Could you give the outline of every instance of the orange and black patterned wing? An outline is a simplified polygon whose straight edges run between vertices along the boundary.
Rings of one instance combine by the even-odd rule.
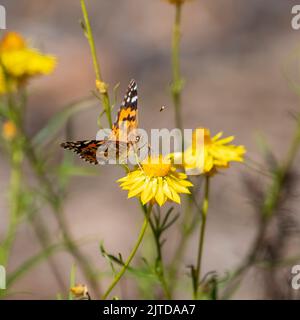
[[[67,142],[61,144],[61,145],[64,149],[68,149],[73,151],[78,154],[81,158],[89,162],[94,164],[98,164],[97,156],[97,152],[98,148],[106,143],[106,140],[83,140],[85,141]]]
[[[107,163],[110,158],[123,159],[127,154],[129,144],[128,139],[129,135],[137,128],[137,102],[138,98],[137,93],[137,86],[135,81],[131,80],[125,96],[118,113],[117,118],[112,128],[112,133],[108,140],[87,140],[72,142],[67,142],[60,144],[63,148],[71,150],[78,154],[83,159],[94,164],[103,163]],[[132,137],[132,138],[134,142],[134,137]]]
[[[135,80],[131,80],[124,98],[120,108],[115,122],[112,128],[112,136],[109,138],[118,141],[128,141],[128,136],[133,130],[137,128],[138,124],[138,114],[137,106],[138,102],[137,85]]]

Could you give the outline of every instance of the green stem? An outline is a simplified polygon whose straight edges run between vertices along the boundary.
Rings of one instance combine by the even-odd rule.
[[[170,290],[165,276],[165,272],[164,263],[162,255],[160,238],[156,231],[155,227],[151,219],[149,219],[149,222],[151,230],[152,231],[155,243],[157,254],[155,269],[159,280],[163,289],[165,295],[168,300],[172,299],[171,291]],[[147,213],[145,209],[144,210],[145,214]],[[141,207],[145,208],[145,205]]]
[[[14,136],[10,142],[10,149],[11,173],[9,191],[9,204],[10,208],[9,219],[9,224],[7,234],[1,246],[4,250],[3,251],[4,256],[2,261],[0,261],[0,264],[7,265],[11,251],[15,238],[17,231],[17,229],[21,215],[22,187],[22,164],[24,155],[23,152],[23,141],[22,136],[19,131],[22,124],[22,115],[21,111],[18,111],[17,105],[14,100],[12,95],[8,93],[6,103],[7,103],[9,118],[18,130],[15,137]],[[6,85],[9,82],[5,81]]]
[[[21,141],[16,141],[16,140],[12,143],[12,147],[11,164],[12,166],[9,191],[10,195],[9,200],[10,204],[9,225],[6,237],[2,245],[3,246],[5,255],[3,260],[0,264],[7,265],[12,246],[16,235],[18,223],[20,218],[21,210],[21,203],[20,205],[21,197],[21,192],[22,170],[22,164],[23,154],[21,145]]]
[[[137,240],[129,256],[119,272],[114,278],[112,282],[104,294],[103,293],[102,300],[108,299],[107,298],[110,293],[120,280],[123,275],[126,271],[135,255],[142,241],[149,222],[149,218],[152,210],[152,205],[149,205],[147,212],[147,213],[144,218],[143,224],[141,229]]]
[[[182,4],[176,4],[175,19],[173,28],[172,45],[172,69],[173,77],[172,84],[171,89],[172,87],[172,94],[175,111],[175,121],[176,127],[182,130],[183,126],[182,127],[181,104],[181,94],[183,86],[183,82],[180,73],[180,49],[181,27],[181,12]]]
[[[172,300],[172,296],[166,279],[165,274],[164,262],[162,256],[160,243],[159,243],[156,245],[157,249],[156,270],[158,277],[164,292],[166,299],[171,300]]]
[[[91,52],[93,63],[95,73],[96,77],[96,81],[104,84],[104,88],[106,85],[101,74],[101,70],[99,61],[97,57],[97,53],[94,39],[92,31],[88,14],[85,2],[84,0],[79,0],[81,1],[81,5],[84,21],[84,23],[85,33],[88,40]],[[102,90],[100,91],[102,103],[108,120],[109,126],[112,127],[111,106],[109,96],[107,90]]]
[[[170,292],[173,292],[175,289],[178,281],[177,274],[179,265],[182,260],[184,253],[185,253],[189,238],[197,226],[197,222],[193,220],[191,215],[192,211],[193,200],[191,195],[188,199],[188,201],[181,226],[180,235],[180,239],[173,258],[170,265]]]
[[[201,214],[202,218],[201,227],[199,237],[199,241],[198,252],[196,269],[194,275],[193,284],[193,288],[194,290],[193,295],[194,299],[197,299],[198,297],[199,282],[201,279],[201,267],[203,252],[204,240],[206,224],[208,208],[209,204],[209,184],[210,180],[209,176],[206,176],[205,187],[204,201],[203,202]]]

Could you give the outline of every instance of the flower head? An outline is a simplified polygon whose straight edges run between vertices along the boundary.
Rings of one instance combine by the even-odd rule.
[[[36,49],[28,47],[26,42],[21,35],[15,32],[9,32],[0,40],[0,60],[1,64],[0,79],[0,93],[4,93],[8,91],[13,91],[21,84],[29,78],[39,75],[47,75],[54,71],[56,63],[56,58],[51,55],[46,55],[41,53]]]
[[[80,299],[89,299],[89,295],[87,286],[82,284],[79,284],[75,286],[71,288],[70,287],[70,291],[74,296],[75,298]]]
[[[96,82],[96,87],[99,91],[102,95],[103,94],[107,93],[108,87],[108,85],[104,82],[97,79]]]
[[[9,141],[13,139],[16,135],[17,131],[17,129],[15,125],[12,121],[7,121],[3,124],[2,131],[2,136],[3,136],[5,140]]]
[[[225,138],[221,138],[224,133],[220,132],[212,138],[208,129],[200,129],[203,133],[204,136],[201,142],[203,144],[203,148],[195,148],[194,142],[184,153],[184,166],[187,172],[190,170],[199,169],[199,173],[214,174],[218,169],[227,168],[229,167],[229,163],[233,161],[242,162],[244,161],[244,155],[246,151],[245,147],[241,145],[237,146],[230,144],[234,139],[234,136],[230,136]],[[192,136],[195,141],[197,129]],[[199,162],[199,159],[203,159],[204,160]]]
[[[151,157],[142,162],[140,167],[133,171],[128,173],[126,176],[118,180],[122,189],[124,190],[128,190],[128,198],[135,197],[140,197],[142,203],[145,204],[151,201],[151,202],[158,203],[160,207],[168,200],[180,203],[180,198],[179,193],[183,193],[190,194],[188,187],[192,187],[192,183],[187,180],[187,175],[183,173],[177,172],[175,167],[173,167],[169,158],[160,156],[158,157]]]
[[[0,43],[0,51],[11,51],[25,49],[26,47],[26,43],[24,39],[21,35],[16,32],[7,32],[3,37]]]

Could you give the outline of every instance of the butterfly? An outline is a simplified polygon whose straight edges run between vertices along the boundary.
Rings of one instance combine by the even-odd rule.
[[[114,157],[119,159],[127,157],[129,149],[136,143],[139,141],[139,136],[135,135],[138,124],[138,117],[137,102],[138,104],[137,85],[135,80],[131,80],[121,105],[118,112],[116,120],[113,125],[111,132],[108,138],[99,140],[86,140],[71,142],[65,142],[61,144],[62,148],[71,150],[78,154],[83,159],[94,164],[99,164],[108,163],[111,157]]]

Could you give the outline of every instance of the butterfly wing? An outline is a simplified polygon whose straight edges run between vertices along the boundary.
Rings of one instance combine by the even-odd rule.
[[[137,106],[138,102],[137,85],[135,80],[131,80],[124,98],[120,108],[118,112],[116,120],[112,128],[112,135],[109,140],[123,141],[128,142],[128,136],[137,128],[138,124],[138,113]]]
[[[127,159],[128,149],[129,144],[121,141],[107,140],[83,140],[85,141],[68,142],[62,143],[61,146],[65,149],[71,150],[77,154],[83,159],[88,162],[95,164],[106,164],[110,162],[113,163],[118,163],[116,162],[112,162],[118,160],[121,164]]]
[[[62,143],[61,146],[65,149],[71,150],[78,154],[84,160],[94,164],[98,164],[97,155],[97,151],[99,147],[105,145],[106,141],[104,140],[83,140],[85,141],[68,142]]]
[[[138,118],[137,117],[137,103],[138,99],[137,92],[137,85],[135,81],[131,80],[115,121],[112,128],[112,132],[108,140],[87,140],[72,142],[67,142],[60,144],[63,148],[71,150],[78,154],[83,159],[93,164],[104,163],[108,163],[110,159],[122,159],[127,157],[129,144],[128,137],[137,127]],[[132,140],[134,140],[133,136]]]
[[[112,132],[109,138],[106,143],[99,147],[97,154],[98,163],[105,164],[110,161],[114,161],[118,158],[119,164],[125,162],[128,156],[129,144],[129,137],[134,140],[134,137],[130,137],[138,125],[137,108],[138,99],[137,90],[137,85],[135,80],[131,80],[124,98],[119,110],[115,121],[112,127]]]

